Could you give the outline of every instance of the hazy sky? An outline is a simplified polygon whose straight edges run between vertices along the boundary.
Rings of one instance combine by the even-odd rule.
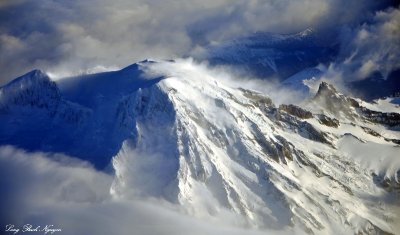
[[[280,33],[289,33],[296,32],[312,27],[316,29],[340,27],[346,25],[353,29],[366,20],[374,17],[376,9],[391,1],[359,0],[190,0],[96,0],[74,1],[52,0],[0,0],[0,77],[0,84],[38,67],[53,74],[60,76],[104,69],[122,67],[146,58],[171,58],[188,55],[211,42],[216,42],[258,31],[266,31]]]

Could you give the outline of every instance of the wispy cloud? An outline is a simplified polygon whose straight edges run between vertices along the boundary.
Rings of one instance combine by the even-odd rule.
[[[374,72],[379,71],[385,78],[392,70],[400,68],[400,10],[392,8],[385,11],[379,11],[371,18],[370,22],[362,24],[361,26],[356,28],[343,30],[342,56],[346,58],[345,59],[342,65],[344,72],[347,72],[347,76],[352,75],[352,79],[362,79],[368,77]]]
[[[243,234],[257,235],[266,234],[291,234],[294,232],[289,230],[275,231],[262,231],[237,227],[229,219],[229,214],[217,221],[201,220],[193,218],[182,213],[180,208],[164,201],[153,199],[147,201],[116,199],[111,197],[109,191],[113,176],[97,171],[87,164],[81,161],[67,156],[41,153],[29,153],[10,147],[1,147],[0,152],[0,186],[1,192],[0,231],[5,232],[5,225],[12,224],[18,227],[28,224],[39,226],[54,225],[54,228],[59,228],[63,231],[54,233],[71,235],[96,234],[100,235],[117,234],[126,235],[145,234]]]
[[[165,1],[157,0],[148,1],[142,0],[129,1],[125,0],[108,1],[102,0],[78,1],[36,1],[20,0],[18,1],[2,1],[0,5],[0,68],[2,72],[0,79],[0,84],[34,68],[41,68],[53,73],[62,74],[84,72],[97,66],[114,67],[121,67],[146,58],[168,58],[190,54],[191,51],[210,42],[222,40],[257,31],[269,31],[281,33],[297,32],[308,27],[321,28],[333,27],[344,24],[356,24],[369,16],[368,12],[382,4],[371,0],[336,1],[326,0],[303,0],[299,1],[289,0],[280,1],[238,0],[234,1],[222,0]]]
[[[364,91],[348,84],[365,79],[378,76],[382,76],[386,80],[391,73],[400,69],[400,13],[400,9],[396,8],[389,8],[384,10],[378,11],[370,17],[368,21],[359,25],[342,27],[339,34],[339,39],[341,46],[339,54],[337,58],[326,66],[319,66],[323,73],[322,77],[314,84],[317,88],[320,81],[324,80],[335,85],[340,91],[355,97],[376,97],[373,93],[375,89],[379,90],[379,87],[371,87]],[[378,93],[377,97],[381,96],[390,95],[391,90],[384,93]],[[393,86],[393,90],[398,89]],[[375,84],[379,86],[379,82]]]

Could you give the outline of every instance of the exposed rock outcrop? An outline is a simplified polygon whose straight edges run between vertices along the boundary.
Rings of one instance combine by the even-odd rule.
[[[391,126],[395,126],[400,125],[400,114],[398,113],[387,113],[370,110],[364,107],[362,107],[360,108],[361,112],[366,119],[372,122],[377,123],[383,124]]]
[[[318,121],[322,124],[327,126],[330,127],[338,128],[340,124],[339,120],[338,120],[335,118],[331,118],[323,114],[321,114],[316,117],[318,117]]]
[[[298,117],[302,119],[308,119],[313,117],[312,113],[295,105],[290,104],[288,105],[283,104],[279,106],[279,110],[282,110],[294,116]]]

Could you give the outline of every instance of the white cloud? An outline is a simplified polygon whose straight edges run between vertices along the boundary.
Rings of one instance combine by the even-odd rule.
[[[343,47],[340,55],[345,58],[341,69],[345,72],[346,79],[363,79],[374,73],[372,72],[380,71],[384,77],[387,77],[390,72],[400,68],[400,10],[392,8],[385,11],[380,11],[371,19],[369,23],[365,23],[359,27],[348,30],[343,34],[347,35],[342,42]]]
[[[368,16],[367,12],[379,4],[374,1],[363,1],[301,0],[268,1],[254,0],[218,0],[166,1],[154,0],[150,1],[140,0],[129,1],[125,0],[108,1],[104,0],[94,0],[91,1],[15,1],[11,4],[7,2],[0,4],[0,36],[3,42],[0,46],[0,68],[2,72],[0,79],[2,83],[34,68],[39,68],[55,73],[70,71],[74,74],[76,70],[85,71],[96,66],[121,67],[146,58],[170,58],[189,54],[194,49],[213,41],[218,41],[257,31],[269,31],[283,33],[300,31],[308,27],[323,28],[356,22]]]
[[[52,225],[56,228],[61,228],[63,232],[57,232],[53,234],[81,235],[88,234],[106,235],[113,234],[129,235],[142,234],[231,234],[290,234],[294,231],[264,231],[238,227],[231,219],[229,212],[216,221],[204,220],[194,218],[182,213],[179,207],[160,200],[150,199],[146,201],[140,200],[128,200],[112,198],[109,192],[113,176],[96,170],[87,163],[62,155],[43,153],[30,153],[10,147],[0,147],[0,188],[1,192],[0,231],[4,232],[6,224],[13,224],[18,227],[27,224],[39,226]]]

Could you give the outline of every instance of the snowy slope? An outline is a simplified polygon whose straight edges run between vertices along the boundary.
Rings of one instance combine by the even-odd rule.
[[[5,86],[0,88],[0,121],[2,124],[0,127],[0,144],[11,144],[22,147],[29,150],[35,150],[39,148],[50,151],[56,150],[63,145],[59,138],[64,140],[66,144],[70,144],[68,140],[73,141],[71,136],[64,136],[64,129],[75,129],[83,125],[91,114],[90,110],[80,105],[68,101],[62,98],[60,91],[57,86],[49,77],[39,70],[35,70],[16,79]]]
[[[35,150],[61,152],[90,161],[98,168],[103,168],[109,165],[111,159],[119,150],[123,141],[128,138],[135,138],[136,134],[134,122],[129,122],[124,115],[126,98],[134,93],[140,87],[145,87],[158,81],[158,78],[150,79],[142,77],[139,63],[118,71],[76,77],[54,82],[45,74],[37,70],[29,73],[0,88],[0,121],[5,124],[0,126],[0,144],[10,144],[30,150]]]
[[[363,102],[362,105],[370,109],[381,112],[400,112],[400,97],[386,97],[388,98],[378,99],[373,101],[373,103],[375,104],[371,105],[367,102]]]
[[[234,86],[202,71],[190,62],[153,64],[149,69],[155,73],[165,74],[166,78],[153,87],[141,90],[133,101],[134,116],[141,116],[137,123],[139,138],[135,144],[126,142],[120,152],[113,161],[117,176],[111,192],[118,197],[161,197],[185,206],[187,213],[202,217],[208,215],[219,215],[228,210],[245,215],[249,226],[279,229],[292,225],[299,226],[308,232],[334,234],[351,234],[355,232],[376,233],[386,232],[393,233],[398,229],[398,193],[399,181],[398,174],[400,167],[397,157],[400,153],[398,146],[387,138],[372,135],[365,130],[370,127],[380,130],[385,135],[386,126],[373,124],[361,118],[357,124],[347,122],[347,118],[339,118],[339,127],[329,126],[329,118],[321,114],[313,114],[307,118],[290,114],[302,113],[289,108],[275,107],[268,97],[257,92]],[[378,160],[372,153],[365,162],[359,149],[368,142],[371,149],[388,152]],[[394,138],[400,139],[399,132],[391,132]],[[358,147],[354,149],[347,143],[354,143]]]
[[[399,113],[374,112],[376,104],[369,104],[340,94],[330,84],[322,83],[318,92],[304,108],[291,105],[276,106],[267,95],[248,88],[247,84],[221,77],[211,69],[187,60],[153,62],[145,61],[118,71],[73,78],[55,83],[42,73],[32,72],[0,89],[2,109],[0,117],[6,124],[19,119],[19,125],[3,124],[0,134],[1,143],[23,146],[44,130],[41,125],[33,123],[27,115],[49,127],[39,139],[39,144],[30,148],[47,149],[58,152],[67,152],[73,149],[72,154],[104,167],[113,155],[112,163],[115,170],[115,177],[110,193],[117,198],[159,198],[182,206],[187,214],[202,218],[226,216],[228,211],[244,217],[243,226],[280,230],[293,228],[316,234],[346,234],[363,233],[370,234],[395,233],[399,230],[400,154]],[[80,111],[86,115],[79,115],[81,121],[67,125],[67,121],[59,118],[66,109],[68,114]],[[39,90],[43,98],[34,98]],[[23,97],[22,102],[12,97]],[[49,136],[58,136],[49,142]],[[69,138],[77,142],[65,142]]]

